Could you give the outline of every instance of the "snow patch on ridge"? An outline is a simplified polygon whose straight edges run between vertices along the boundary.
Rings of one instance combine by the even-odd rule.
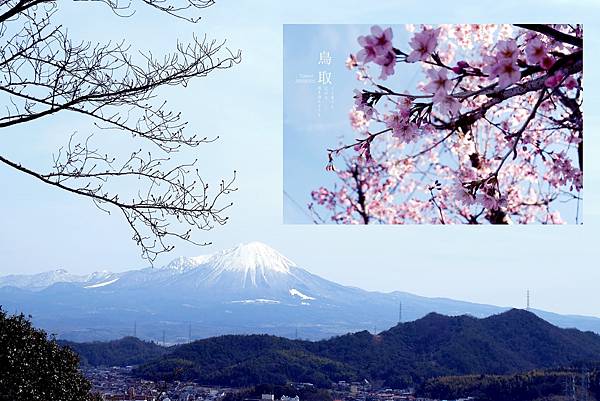
[[[119,280],[119,278],[115,278],[115,279],[107,281],[107,282],[98,283],[93,285],[85,286],[84,288],[88,289],[93,288],[97,288],[107,286],[114,283]]]
[[[306,295],[302,293],[296,289],[293,288],[289,290],[290,295],[293,296],[297,296],[303,300],[315,300],[316,298],[309,296]]]
[[[205,263],[212,255],[200,255],[202,256],[191,257],[187,257],[181,256],[171,261],[169,264],[162,267],[161,270],[171,270],[179,272],[184,272],[196,268],[201,265]]]
[[[281,302],[277,300],[263,299],[247,299],[249,300],[231,301],[231,303],[255,304],[278,304]]]

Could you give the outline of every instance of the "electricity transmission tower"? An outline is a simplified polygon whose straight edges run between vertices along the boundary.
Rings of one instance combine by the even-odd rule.
[[[398,322],[399,324],[402,323],[402,303],[400,300],[399,305],[399,309]]]

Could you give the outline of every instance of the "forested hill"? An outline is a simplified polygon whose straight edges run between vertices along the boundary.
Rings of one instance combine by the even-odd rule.
[[[380,381],[389,386],[405,386],[435,376],[473,374],[509,374],[533,369],[569,366],[577,362],[600,361],[600,336],[593,333],[555,327],[530,312],[515,309],[483,319],[466,316],[450,317],[433,313],[413,322],[403,323],[377,335],[364,331],[315,342],[293,340],[265,335],[236,335],[215,337],[171,348],[162,355],[146,361],[134,372],[143,377],[157,379],[191,379],[206,383],[234,385],[251,385],[261,383],[284,383],[288,381],[311,382],[320,386],[328,386],[332,381],[368,379]],[[78,351],[91,363],[85,348],[77,347]]]
[[[82,365],[101,366],[122,366],[137,365],[148,362],[168,353],[170,349],[158,345],[152,342],[146,342],[134,337],[125,337],[121,339],[107,342],[99,342],[79,343],[60,340],[59,344],[68,346],[79,354]]]

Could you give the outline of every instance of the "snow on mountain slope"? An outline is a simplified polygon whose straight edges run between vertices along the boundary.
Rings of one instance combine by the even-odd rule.
[[[260,298],[262,299],[252,299],[236,301],[231,301],[232,304],[240,303],[245,304],[280,304],[281,302],[277,300],[265,299]]]
[[[117,278],[104,282],[99,283],[86,286],[83,287],[87,289],[94,288],[104,287],[114,283],[119,280],[118,276]]]
[[[203,256],[190,257],[186,257],[182,256],[177,258],[173,260],[168,264],[158,269],[159,270],[171,270],[179,272],[184,272],[196,268],[201,265],[205,263],[212,255],[201,255]]]
[[[302,275],[301,269],[293,262],[275,250],[264,244],[257,242],[251,242],[208,255],[191,258],[178,258],[161,268],[150,268],[124,273],[121,279],[117,285],[121,287],[129,287],[133,286],[147,288],[160,284],[161,289],[172,293],[176,292],[189,295],[202,291],[203,295],[212,294],[213,298],[223,299],[226,293],[247,299],[262,298],[266,294],[271,298],[276,292],[279,297],[284,293],[288,294],[289,289],[294,288],[302,289],[302,283],[297,275]]]
[[[35,290],[35,291],[44,289],[56,283],[80,283],[86,285],[91,285],[112,278],[115,274],[105,271],[96,272],[86,275],[80,275],[72,274],[63,269],[58,269],[31,275],[11,275],[0,277],[0,287],[11,286],[24,289]]]
[[[283,273],[290,273],[290,267],[295,267],[296,264],[272,248],[260,242],[251,242],[246,244],[241,244],[236,247],[216,253],[207,259],[205,263],[211,265],[213,269],[223,271],[233,271],[247,273],[248,271],[263,270],[268,270]]]
[[[301,298],[303,300],[315,300],[316,298],[309,296],[306,295],[302,293],[296,289],[293,288],[289,290],[290,295],[293,296],[297,296]]]
[[[203,266],[207,269],[204,277],[199,278],[205,281],[205,284],[220,287],[220,286],[244,288],[270,288],[280,286],[294,276],[290,270],[296,267],[295,263],[268,246],[258,242],[253,242],[246,244],[241,244],[236,247],[216,253],[206,260]]]

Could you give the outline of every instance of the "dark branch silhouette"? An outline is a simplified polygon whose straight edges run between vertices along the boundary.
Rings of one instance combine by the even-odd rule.
[[[180,113],[167,108],[166,102],[157,99],[156,89],[167,86],[186,86],[191,79],[206,76],[212,72],[229,68],[241,60],[240,52],[233,53],[221,42],[196,37],[189,43],[177,43],[173,53],[158,57],[149,52],[132,54],[126,42],[108,43],[75,42],[69,37],[65,28],[52,23],[52,18],[59,6],[57,1],[17,0],[0,2],[0,95],[5,106],[0,114],[0,129],[9,134],[11,128],[54,115],[71,113],[90,119],[98,129],[119,131],[155,145],[161,157],[140,148],[124,160],[91,147],[90,137],[80,143],[71,137],[67,145],[58,151],[48,171],[40,171],[0,154],[0,162],[56,188],[89,198],[103,211],[120,210],[133,231],[133,238],[141,248],[143,257],[153,261],[158,254],[174,249],[168,237],[174,237],[195,243],[191,238],[192,229],[207,230],[228,220],[222,213],[232,203],[223,203],[222,197],[232,192],[235,174],[211,191],[200,175],[194,161],[172,167],[170,153],[216,140],[207,136],[188,135]],[[200,19],[188,13],[213,5],[213,0],[142,0],[140,4],[191,22],[196,22]],[[119,17],[129,17],[136,11],[131,2],[111,0],[75,0],[82,3],[95,1],[107,5]],[[126,193],[116,187],[132,189]]]

